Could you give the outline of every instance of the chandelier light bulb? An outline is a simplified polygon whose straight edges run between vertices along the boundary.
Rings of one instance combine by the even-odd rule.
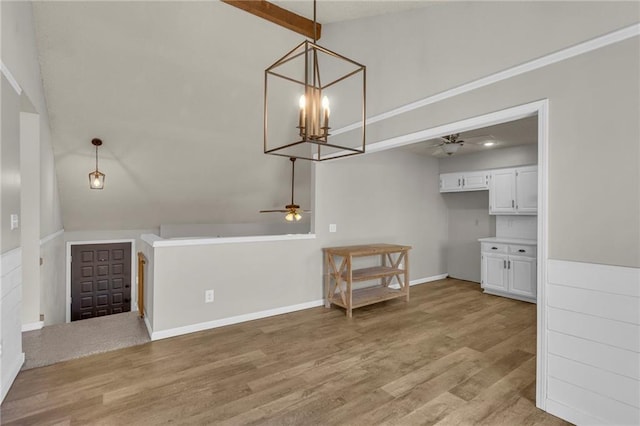
[[[291,212],[290,212],[286,214],[285,219],[285,220],[290,222],[294,220],[294,214]]]
[[[95,187],[99,187],[100,185],[100,181],[98,177],[96,176],[93,181],[93,186]]]

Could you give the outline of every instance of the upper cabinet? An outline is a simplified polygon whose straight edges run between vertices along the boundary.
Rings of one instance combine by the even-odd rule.
[[[516,168],[493,170],[490,175],[490,186],[489,190],[490,202],[490,214],[498,215],[503,214],[512,215],[516,214],[537,215],[537,166],[528,166]]]
[[[477,171],[473,172],[463,172],[440,174],[440,192],[455,192],[468,191],[485,190],[489,189],[489,171]]]
[[[469,172],[445,173],[440,175],[440,193],[485,190],[489,189],[489,213],[493,215],[536,215],[538,206],[537,190],[538,176],[538,170],[537,166],[520,167]]]

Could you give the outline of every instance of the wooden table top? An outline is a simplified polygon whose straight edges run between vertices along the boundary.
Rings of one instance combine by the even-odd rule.
[[[342,256],[362,256],[405,251],[411,250],[412,246],[381,243],[376,243],[374,244],[357,245],[336,247],[329,247],[323,248],[323,251],[330,254]]]

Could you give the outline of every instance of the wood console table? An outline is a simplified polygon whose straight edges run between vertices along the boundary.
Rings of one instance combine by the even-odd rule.
[[[409,259],[408,252],[411,248],[410,246],[387,244],[369,244],[363,245],[323,248],[325,267],[325,274],[324,278],[326,294],[325,307],[329,308],[331,303],[345,308],[347,317],[352,317],[352,309],[399,297],[405,297],[409,302]],[[353,257],[380,256],[380,265],[359,269],[352,270]],[[379,280],[381,284],[353,290],[353,282]],[[395,276],[399,289],[390,287]]]

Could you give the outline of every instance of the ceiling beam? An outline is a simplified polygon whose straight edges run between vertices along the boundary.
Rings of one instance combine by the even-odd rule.
[[[253,14],[262,18],[312,39],[314,38],[314,21],[282,8],[265,0],[221,0],[223,2]],[[316,23],[316,39],[320,39],[321,33],[321,24]]]

